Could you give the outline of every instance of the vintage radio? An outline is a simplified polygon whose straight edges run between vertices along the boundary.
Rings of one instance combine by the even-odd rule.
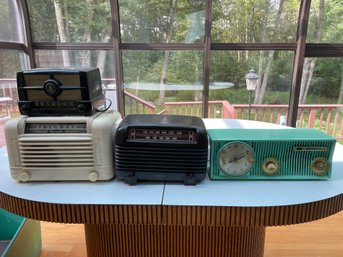
[[[115,124],[121,118],[118,113],[105,112],[103,113],[97,113],[92,116],[66,117],[34,117],[22,116],[8,121],[5,126],[5,132],[9,163],[11,175],[16,181],[49,181],[88,180],[93,181],[110,179],[114,176],[113,147]]]
[[[98,68],[70,69],[54,69],[35,69],[23,71],[17,73],[17,84],[19,100],[19,109],[22,115],[36,116],[67,115],[88,116],[94,114],[104,103],[100,73]]]
[[[115,156],[116,176],[131,185],[136,184],[138,180],[171,181],[181,181],[187,185],[193,185],[205,178],[207,172],[208,146],[208,140],[206,130],[202,119],[197,117],[169,115],[138,115],[129,115],[124,118],[119,125],[115,137]]]
[[[316,129],[299,129],[212,129],[208,131],[210,142],[210,169],[209,176],[213,179],[328,179],[331,175],[332,158],[335,145],[335,139],[328,135]]]

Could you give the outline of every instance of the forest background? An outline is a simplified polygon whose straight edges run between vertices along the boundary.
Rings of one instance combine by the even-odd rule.
[[[202,100],[202,89],[193,90],[199,85],[203,86],[204,58],[203,50],[196,48],[188,50],[158,50],[154,51],[134,50],[122,50],[121,56],[125,86],[127,90],[150,102],[160,105],[167,101],[187,101]],[[253,68],[260,77],[258,86],[254,96],[254,104],[288,104],[290,95],[294,55],[293,51],[265,50],[257,51],[240,50],[236,51],[212,51],[210,59],[210,84],[231,83],[233,87],[220,89],[209,89],[209,100],[227,100],[231,103],[247,103],[247,94],[245,86],[245,74]],[[300,0],[213,0],[212,4],[211,43],[236,44],[263,43],[295,43]],[[121,43],[132,44],[138,43],[147,44],[174,44],[180,43],[202,45],[204,41],[205,21],[205,0],[151,0],[147,1],[127,0],[119,0],[119,10]],[[110,0],[28,0],[33,42],[76,43],[99,43],[106,44],[112,42],[112,35]],[[342,103],[343,82],[343,61],[339,58],[305,58],[301,87],[300,104]],[[339,0],[312,0],[311,11],[307,39],[308,43],[341,43],[343,36],[343,2]],[[49,51],[37,50],[35,54],[39,66],[95,66],[100,68],[103,78],[115,78],[114,51],[84,50],[67,51],[63,50]],[[17,58],[17,53],[0,52],[0,78],[14,78],[13,67],[22,67],[22,58]],[[3,37],[11,38],[16,25],[7,21],[12,11],[9,7],[0,9],[0,24]],[[173,85],[182,85],[182,90],[174,89]],[[152,88],[139,87],[150,84]]]

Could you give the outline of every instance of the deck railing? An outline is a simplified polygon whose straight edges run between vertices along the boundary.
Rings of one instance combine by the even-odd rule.
[[[202,111],[203,103],[200,101],[196,101],[192,102],[165,102],[165,114],[184,115],[188,115],[202,117]],[[215,101],[209,101],[208,114],[208,118],[234,118],[234,108],[226,101],[222,101],[219,100]]]
[[[343,141],[343,104],[331,104],[327,105],[299,105],[298,114],[297,127],[317,128],[338,139]],[[202,117],[202,110],[203,104],[201,101],[187,102],[165,102],[165,110],[158,110],[154,104],[143,99],[129,92],[124,90],[126,114],[141,113],[145,113],[154,114],[152,113],[167,114],[190,115]],[[227,101],[209,101],[208,114],[208,118],[221,118],[248,119],[249,104],[231,104]],[[251,104],[251,119],[253,120],[281,124],[279,123],[286,122],[287,118],[288,105],[259,105]],[[12,106],[15,110],[17,98],[16,80],[14,79],[0,79],[0,97],[9,97],[14,100]],[[116,82],[112,79],[103,79],[104,90]],[[1,109],[5,107],[1,105]]]
[[[9,97],[13,99],[17,99],[18,98],[17,93],[17,88],[16,79],[1,79],[0,77],[0,97]]]
[[[343,104],[331,104],[329,105],[299,105],[298,114],[297,127],[304,128],[316,128],[340,140],[343,140]],[[251,119],[253,120],[279,124],[286,124],[287,120],[288,105],[259,105],[251,104]],[[249,104],[235,104],[231,105],[228,101],[209,101],[209,118],[223,118],[244,119],[248,119]],[[201,112],[202,102],[165,102],[166,114],[179,114],[201,116]]]
[[[152,103],[148,102],[137,96],[126,91],[124,91],[125,99],[125,113],[128,114],[140,114],[138,113],[147,114],[152,114],[156,113],[156,106]]]
[[[261,121],[265,122],[274,123],[280,124],[280,117],[282,116],[286,118],[287,120],[287,117],[288,105],[258,105],[252,104],[251,107],[251,120]],[[235,104],[231,106],[234,108],[234,118],[241,119],[248,119],[249,105],[247,104]]]

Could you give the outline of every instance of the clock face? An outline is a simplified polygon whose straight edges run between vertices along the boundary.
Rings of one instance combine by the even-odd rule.
[[[218,156],[218,163],[221,171],[230,176],[242,176],[248,173],[252,167],[254,160],[254,153],[252,148],[248,144],[241,142],[232,142],[223,146],[220,150]]]

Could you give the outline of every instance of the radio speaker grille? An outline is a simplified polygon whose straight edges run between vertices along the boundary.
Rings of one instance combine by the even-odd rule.
[[[60,137],[41,137],[36,139],[31,137],[29,138],[23,138],[19,139],[19,150],[21,162],[23,168],[36,169],[45,168],[43,169],[52,168],[65,168],[82,167],[86,168],[94,166],[93,143],[91,137],[74,137],[69,139],[67,138],[62,141]]]
[[[193,172],[203,172],[207,166],[207,149],[179,148],[152,147],[122,146],[115,146],[115,157],[116,170],[122,171],[153,172],[183,172],[191,170]]]

